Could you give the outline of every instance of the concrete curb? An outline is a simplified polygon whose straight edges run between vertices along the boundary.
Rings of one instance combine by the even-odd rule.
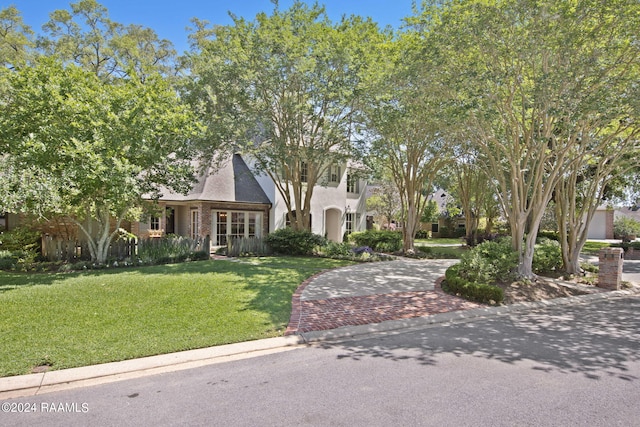
[[[296,349],[305,343],[300,336],[286,336],[232,344],[123,361],[19,376],[0,378],[0,399],[32,396],[45,393],[141,377],[154,374],[170,372],[223,362]]]

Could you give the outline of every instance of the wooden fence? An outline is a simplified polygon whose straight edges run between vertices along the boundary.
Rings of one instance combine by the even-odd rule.
[[[243,254],[262,255],[267,255],[271,253],[270,247],[266,244],[266,239],[257,237],[251,237],[247,238],[243,237],[231,237],[226,241],[228,242],[227,249],[227,256],[238,256]]]
[[[42,238],[42,254],[48,261],[64,261],[71,262],[83,260],[90,260],[91,256],[88,243],[82,241],[58,239],[46,236]],[[141,250],[167,245],[168,240],[163,238],[134,239],[136,238],[124,239],[121,238],[111,243],[108,249],[108,253],[107,258],[115,260],[123,260],[127,258],[132,258],[140,255]],[[183,238],[177,238],[169,240],[173,244],[181,246],[183,249],[193,251],[209,250],[210,246],[210,240],[208,235],[207,237],[195,239]]]

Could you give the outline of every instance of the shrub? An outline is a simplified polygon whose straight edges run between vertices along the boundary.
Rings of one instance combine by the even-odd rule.
[[[463,278],[458,276],[460,272],[460,265],[457,264],[447,269],[445,274],[446,280],[444,287],[447,291],[461,296],[467,299],[483,303],[501,304],[504,300],[504,293],[502,289],[498,287],[482,283],[476,283],[468,281]]]
[[[200,252],[206,253],[206,260],[208,257],[208,251],[196,251],[197,242],[191,239],[175,235],[171,235],[160,238],[155,238],[138,241],[138,255],[144,264],[164,264],[196,259],[202,259],[203,255]]]
[[[491,283],[513,277],[513,271],[517,265],[517,254],[512,250],[510,242],[506,239],[495,241],[486,241],[472,249],[462,256],[460,267],[460,276],[471,282],[480,283]]]
[[[383,230],[383,231],[368,230],[361,232],[354,232],[349,235],[349,239],[354,242],[359,246],[367,246],[371,248],[375,251],[384,252],[394,252],[399,251],[402,247],[402,237],[399,232]]]
[[[38,255],[36,251],[30,250],[16,250],[12,251],[2,250],[0,253],[0,270],[14,270],[27,271],[33,268]]]
[[[351,245],[345,242],[341,243],[330,241],[321,249],[325,256],[330,257],[346,257],[352,255],[351,249]]]
[[[2,250],[4,251],[0,251],[0,270],[11,270],[15,269],[19,259],[17,255],[10,251]]]
[[[427,230],[418,230],[416,233],[415,238],[418,239],[425,239],[429,238],[429,231]]]
[[[24,227],[18,227],[9,231],[3,232],[0,233],[0,250],[7,251],[31,251],[35,252],[39,251],[40,238],[41,236],[40,232],[31,230],[31,229]]]
[[[550,240],[558,241],[558,232],[554,231],[549,231],[545,230],[543,231],[539,231],[537,235],[537,243],[542,243],[545,239]]]
[[[534,250],[532,268],[535,273],[545,273],[557,270],[563,265],[562,254],[560,244],[555,240],[544,239],[541,239],[539,244],[536,244]]]
[[[313,254],[318,246],[324,246],[326,243],[326,239],[307,230],[297,230],[287,227],[275,231],[266,236],[267,243],[275,253],[283,255],[309,255]]]
[[[624,240],[628,240],[630,236],[636,236],[640,235],[640,222],[639,222],[632,218],[624,216],[619,216],[614,222],[614,235]]]
[[[588,262],[583,262],[585,263],[580,263],[581,268],[586,272],[594,273],[598,273],[599,271],[599,267],[595,265]]]

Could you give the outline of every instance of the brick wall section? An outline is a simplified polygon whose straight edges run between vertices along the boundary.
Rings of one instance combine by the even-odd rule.
[[[622,248],[602,248],[599,253],[599,263],[598,286],[602,288],[616,290],[620,289],[624,257],[624,252]]]
[[[605,238],[608,239],[614,239],[614,212],[611,208],[606,211],[606,215],[605,222],[606,220],[605,234]]]
[[[630,260],[640,260],[640,250],[629,247],[625,253],[623,258]]]

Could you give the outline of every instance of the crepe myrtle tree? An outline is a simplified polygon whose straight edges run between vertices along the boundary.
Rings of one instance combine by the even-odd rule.
[[[458,106],[456,121],[464,123],[469,138],[483,157],[487,173],[498,182],[500,203],[511,228],[512,246],[519,258],[518,275],[524,278],[534,278],[532,263],[536,237],[545,209],[566,172],[590,156],[578,151],[585,138],[598,140],[605,134],[625,133],[616,123],[631,124],[637,121],[638,34],[640,4],[634,0],[598,1],[473,0],[464,2],[452,1],[423,3],[425,12],[416,27],[435,40],[434,60],[446,70],[434,74],[445,78],[443,86],[449,88],[448,105]],[[596,150],[593,161],[602,157]]]
[[[364,109],[366,116],[366,128],[368,155],[367,159],[371,166],[390,177],[396,188],[399,197],[403,226],[403,251],[413,250],[415,236],[420,227],[421,216],[427,202],[427,193],[432,189],[434,181],[445,165],[451,161],[449,142],[441,133],[444,123],[438,103],[439,90],[425,54],[420,36],[416,33],[405,33],[396,38],[387,40],[379,45],[379,50],[382,54],[378,64],[369,72],[369,99]]]
[[[138,79],[120,79],[107,82],[92,72],[71,64],[65,66],[55,59],[43,58],[35,66],[23,68],[9,74],[7,95],[0,106],[0,146],[8,147],[0,163],[2,179],[0,198],[0,210],[36,215],[42,219],[63,215],[69,217],[88,241],[92,260],[98,263],[106,262],[108,246],[117,235],[121,223],[142,201],[142,195],[157,193],[162,186],[186,193],[192,182],[193,173],[189,160],[188,141],[197,135],[196,120],[163,78],[156,74],[147,76],[144,84]],[[110,222],[115,221],[115,231]]]

